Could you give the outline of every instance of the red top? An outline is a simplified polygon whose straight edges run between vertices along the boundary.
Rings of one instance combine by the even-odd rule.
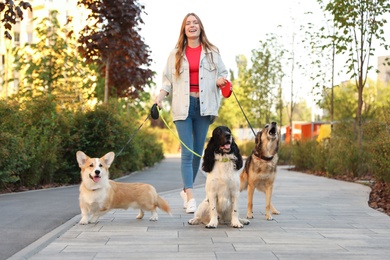
[[[192,48],[188,46],[187,45],[186,51],[186,55],[189,63],[190,85],[190,92],[199,92],[199,73],[200,59],[202,47],[200,44],[198,47]]]

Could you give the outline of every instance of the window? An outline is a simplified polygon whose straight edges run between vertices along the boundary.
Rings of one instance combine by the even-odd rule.
[[[16,46],[20,46],[20,33],[18,32],[14,32],[14,43]]]

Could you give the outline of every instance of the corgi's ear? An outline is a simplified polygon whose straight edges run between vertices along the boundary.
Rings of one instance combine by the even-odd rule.
[[[111,165],[115,157],[115,153],[114,152],[110,152],[108,153],[101,158],[101,161],[102,159],[108,168],[111,166]]]
[[[84,165],[88,157],[86,154],[81,151],[79,151],[76,153],[76,157],[79,164],[79,166],[81,169]]]

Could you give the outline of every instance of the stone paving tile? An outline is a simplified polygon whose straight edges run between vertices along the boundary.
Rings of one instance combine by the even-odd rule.
[[[147,259],[145,260],[154,259],[162,259],[166,260],[177,259],[194,260],[198,259],[207,260],[215,260],[216,256],[214,252],[198,252],[194,253],[186,252],[178,252],[172,253],[168,252],[158,253],[151,252],[149,253],[131,253],[127,254],[123,253],[101,253],[97,254],[94,260],[99,259],[106,260],[129,259]]]

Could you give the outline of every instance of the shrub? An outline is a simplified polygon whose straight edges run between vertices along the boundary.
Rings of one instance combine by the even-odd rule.
[[[244,156],[250,156],[252,152],[255,147],[255,141],[253,140],[249,140],[251,141],[237,141],[237,144],[240,150],[241,155]]]
[[[299,140],[301,141],[296,141],[293,147],[291,156],[293,163],[298,170],[303,170],[312,169],[314,166],[315,161],[314,158],[318,152],[317,151],[317,145],[316,141],[312,140],[308,141],[304,140]]]
[[[59,134],[59,117],[56,108],[56,103],[50,99],[44,98],[36,98],[35,100],[25,103],[25,109],[22,110],[22,116],[21,120],[24,125],[24,129],[23,133],[24,138],[25,154],[28,159],[29,168],[24,171],[20,176],[21,185],[30,186],[28,187],[39,185],[53,183],[54,177],[54,173],[61,168],[61,159],[62,155],[58,153],[58,148],[61,146],[62,138]]]
[[[383,109],[384,121],[380,122],[376,121],[372,121],[364,126],[364,150],[369,151],[367,155],[368,159],[368,163],[372,172],[376,179],[380,181],[384,181],[390,184],[390,108],[386,108],[388,109]]]
[[[352,122],[348,121],[349,122],[339,122],[333,126],[333,130],[330,141],[329,154],[328,153],[329,159],[327,167],[329,173],[333,175],[349,175],[353,177],[357,177],[365,174],[367,167],[366,161],[366,157],[367,153],[360,153],[357,141],[357,129],[356,125]]]
[[[15,103],[8,103],[4,101],[0,101],[0,174],[0,183],[2,188],[6,188],[8,184],[14,183],[20,180],[20,173],[29,166],[24,155],[23,139],[22,138],[19,131],[22,127],[19,119],[20,115],[19,110],[19,106]]]
[[[281,165],[288,165],[292,164],[292,157],[293,145],[285,143],[280,143],[278,154],[279,159],[278,160],[278,164]]]
[[[139,126],[136,114],[130,115],[118,110],[118,106],[114,105],[99,106],[94,110],[79,112],[61,111],[53,100],[46,98],[38,98],[22,104],[0,101],[0,183],[4,189],[9,185],[35,187],[41,185],[57,183],[67,184],[80,182],[80,170],[77,163],[75,154],[79,149],[92,157],[100,157],[111,150],[118,154],[123,147],[123,150],[116,160],[111,169],[111,178],[115,178],[127,173],[139,170],[146,166],[151,166],[163,159],[163,151],[157,137],[153,134],[151,129],[145,128],[136,133]],[[128,145],[129,137],[137,133]]]
[[[139,170],[146,166],[150,166],[162,159],[163,155],[161,145],[156,141],[156,137],[149,132],[145,128],[138,130],[139,126],[137,120],[133,120],[137,115],[130,115],[119,113],[115,105],[101,105],[94,110],[83,112],[78,112],[75,117],[73,124],[71,128],[69,142],[67,146],[69,151],[69,165],[74,165],[74,167],[70,168],[68,173],[74,182],[79,181],[79,168],[76,162],[75,154],[79,149],[92,157],[100,157],[108,152],[112,151],[116,153],[116,157],[114,162],[110,169],[111,178],[115,178],[127,173]]]
[[[170,130],[166,128],[154,128],[154,135],[156,136],[159,143],[162,147],[164,153],[171,154],[175,154],[180,153],[180,140],[178,139],[178,135],[175,128],[171,130]]]
[[[8,176],[4,181],[11,183],[18,181],[19,185],[30,187],[53,182],[54,172],[61,167],[58,158],[62,157],[57,152],[57,147],[61,141],[60,136],[57,135],[57,115],[55,103],[51,99],[41,98],[36,98],[35,100],[24,103],[22,108],[17,103],[7,102],[2,102],[1,110],[2,118],[1,128],[2,136],[1,141],[2,147],[8,150],[2,153],[1,166],[0,171]]]

